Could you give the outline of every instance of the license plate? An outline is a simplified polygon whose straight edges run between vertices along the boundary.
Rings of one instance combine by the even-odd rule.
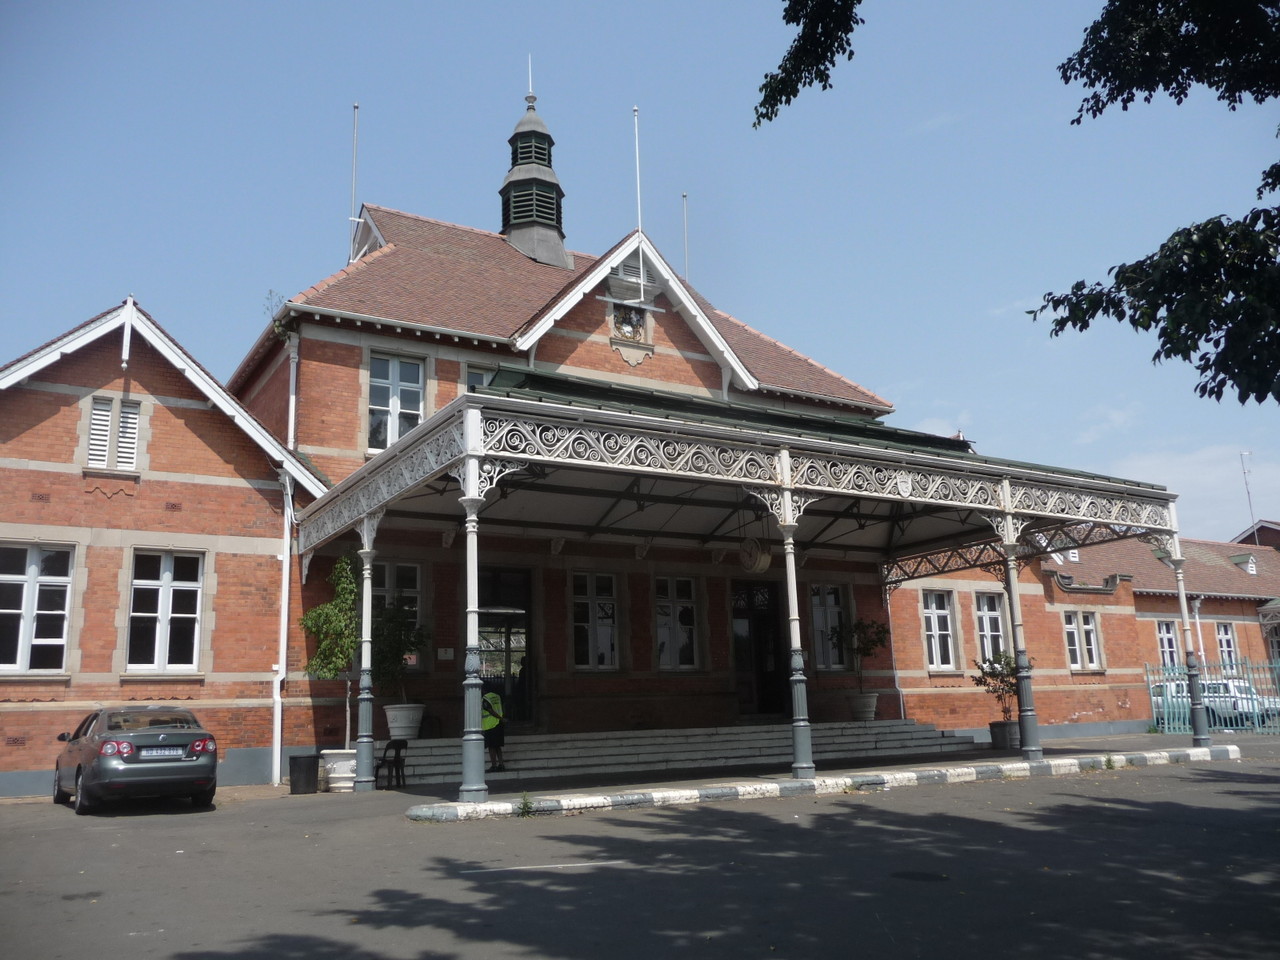
[[[140,748],[140,757],[145,758],[176,757],[182,757],[185,753],[185,748],[178,746],[169,747],[144,747]]]

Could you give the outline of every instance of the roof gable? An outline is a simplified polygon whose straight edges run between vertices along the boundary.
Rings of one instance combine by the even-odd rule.
[[[356,243],[362,257],[286,302],[277,319],[308,312],[318,317],[340,317],[505,344],[516,350],[530,350],[542,336],[619,266],[641,256],[659,288],[726,375],[741,390],[828,403],[878,415],[893,411],[890,403],[817,362],[716,309],[674,271],[644,234],[635,230],[599,258],[574,251],[572,269],[538,263],[512,247],[502,235],[365,204]],[[246,374],[252,354],[230,380],[236,385]]]
[[[641,299],[650,302],[657,293],[662,292],[679,312],[708,352],[741,389],[759,390],[759,381],[739,358],[671,268],[644,234],[637,230],[594,263],[573,285],[561,292],[516,338],[516,347],[521,350],[531,349],[546,332],[613,272],[635,256],[640,264]],[[646,291],[644,278],[651,268],[656,277],[656,289]]]
[[[327,488],[295,455],[282,445],[247,411],[220,384],[129,297],[122,304],[95,317],[0,369],[0,391],[21,383],[65,357],[119,330],[123,335],[121,364],[128,365],[132,336],[139,336],[187,379],[209,403],[230,418],[271,460],[280,464],[299,485],[318,498]]]

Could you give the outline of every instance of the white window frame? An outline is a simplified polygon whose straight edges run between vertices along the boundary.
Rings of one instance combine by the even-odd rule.
[[[368,434],[368,450],[381,450],[391,446],[423,421],[425,406],[427,361],[425,357],[404,356],[374,352],[370,354],[367,428]],[[385,420],[385,445],[378,445],[375,440],[375,417],[380,414]],[[401,379],[400,370],[406,366],[416,367],[418,378],[416,384]],[[388,376],[384,378],[375,376],[375,362],[388,363]],[[386,403],[375,402],[375,392],[379,389],[386,390]],[[405,418],[412,418],[412,423],[401,423]],[[416,390],[416,407],[411,401]]]
[[[699,621],[697,607],[697,582],[693,577],[673,576],[658,576],[654,582],[654,612],[658,667],[662,670],[690,670],[699,667]]]
[[[1095,612],[1084,610],[1072,610],[1063,612],[1064,633],[1068,657],[1068,666],[1073,671],[1097,671],[1103,669],[1101,650],[1101,641],[1098,625],[1098,617]]]
[[[1177,666],[1180,662],[1178,638],[1178,626],[1176,621],[1168,620],[1160,620],[1156,625],[1157,639],[1161,665],[1166,667]]]
[[[845,628],[851,620],[846,616],[845,591],[842,585],[830,582],[810,583],[810,618],[811,640],[815,668],[823,670],[844,670],[848,668]]]
[[[618,635],[619,617],[618,578],[613,574],[588,571],[575,571],[571,574],[573,599],[572,639],[571,648],[575,668],[581,670],[616,670],[618,666]]]
[[[129,619],[126,637],[125,670],[131,673],[191,673],[198,671],[203,643],[203,611],[206,558],[203,552],[140,549],[134,551],[131,563]],[[135,629],[142,630],[147,622],[154,626],[153,646],[149,662],[135,652]],[[190,634],[190,657],[175,663],[173,648],[175,638],[188,630]],[[154,557],[160,560],[159,577],[139,577],[138,562],[143,557]],[[178,579],[174,568],[180,560],[185,567],[191,559],[197,563],[196,580]],[[142,599],[151,595],[155,598],[154,610]],[[180,624],[188,625],[180,631],[174,629]]]
[[[923,628],[926,647],[928,669],[942,671],[958,671],[959,667],[956,660],[954,625],[954,593],[949,590],[923,590],[921,596]]]
[[[1224,667],[1233,666],[1239,662],[1238,648],[1233,624],[1229,622],[1218,622],[1214,625],[1220,662]]]
[[[22,572],[0,573],[0,582],[5,588],[0,594],[0,629],[17,635],[12,656],[0,663],[0,673],[64,673],[66,665],[75,556],[74,548],[68,546],[14,542],[3,542],[0,547],[6,550],[23,551]],[[31,666],[34,652],[38,663],[51,654],[53,647],[61,653],[56,666]],[[65,555],[65,563],[56,563],[59,570],[65,565],[66,574],[46,572],[48,560]]]
[[[497,372],[496,368],[467,362],[464,364],[463,379],[464,391],[469,392],[473,386],[486,386],[490,383]]]
[[[1002,652],[1012,653],[1004,625],[1004,594],[996,592],[976,592],[974,599],[974,603],[980,654],[980,659],[987,660]]]
[[[89,468],[135,472],[138,468],[140,444],[141,402],[99,395],[91,397],[86,463]]]

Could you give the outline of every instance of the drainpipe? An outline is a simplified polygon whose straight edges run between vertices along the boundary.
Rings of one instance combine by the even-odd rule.
[[[292,451],[296,450],[296,409],[299,360],[299,336],[295,333],[290,333],[288,337],[289,361],[290,365],[289,378],[289,394],[287,436],[287,447]]]
[[[293,493],[293,477],[282,467],[279,472],[283,498],[283,527],[281,547],[281,579],[277,661],[272,686],[273,719],[272,724],[272,784],[278,786],[282,781],[283,720],[283,689],[287,674],[287,662],[291,565],[292,529],[294,519],[292,499]]]

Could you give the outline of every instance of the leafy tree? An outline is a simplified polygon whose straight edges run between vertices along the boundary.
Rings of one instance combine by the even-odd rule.
[[[305,631],[317,639],[316,651],[303,669],[318,679],[335,679],[353,668],[361,638],[360,586],[355,573],[355,563],[348,555],[337,560],[329,580],[334,589],[333,599],[306,610],[300,622]],[[372,681],[386,696],[398,693],[402,703],[407,699],[404,684],[407,668],[406,657],[422,648],[427,642],[425,631],[417,622],[416,611],[395,599],[384,608],[375,611],[371,637]]]
[[[803,88],[818,83],[823,90],[831,88],[830,72],[840,57],[851,60],[855,54],[851,44],[851,36],[855,28],[865,23],[856,11],[863,0],[786,0],[783,17],[784,23],[800,27],[777,72],[767,74],[760,88],[761,100],[755,109],[755,127],[775,119],[781,107],[790,104]]]
[[[308,609],[299,622],[306,632],[316,638],[317,645],[315,652],[304,668],[306,672],[319,679],[328,680],[337,678],[352,668],[361,637],[360,593],[351,558],[344,556],[336,561],[329,580],[335,591],[331,600]]]
[[[1221,215],[1176,231],[1152,255],[1111,269],[1109,283],[1077,281],[1067,293],[1049,293],[1032,317],[1049,316],[1052,336],[1070,329],[1085,330],[1101,316],[1157,333],[1158,345],[1152,360],[1179,359],[1192,363],[1201,376],[1196,392],[1219,400],[1231,388],[1241,402],[1280,400],[1280,207],[1257,207],[1239,219]],[[1197,83],[1210,88],[1232,110],[1248,98],[1259,104],[1280,96],[1280,3],[1275,0],[1108,0],[1096,21],[1086,30],[1082,47],[1058,68],[1064,83],[1081,82],[1089,91],[1072,123],[1097,116],[1115,104],[1125,111],[1138,98],[1150,103],[1160,93],[1181,103]],[[754,125],[770,120],[806,86],[831,87],[830,71],[840,57],[853,58],[850,35],[863,22],[856,12],[861,0],[788,0],[783,19],[801,29],[776,73],[766,74]],[[1280,188],[1280,162],[1263,171],[1257,199]]]

